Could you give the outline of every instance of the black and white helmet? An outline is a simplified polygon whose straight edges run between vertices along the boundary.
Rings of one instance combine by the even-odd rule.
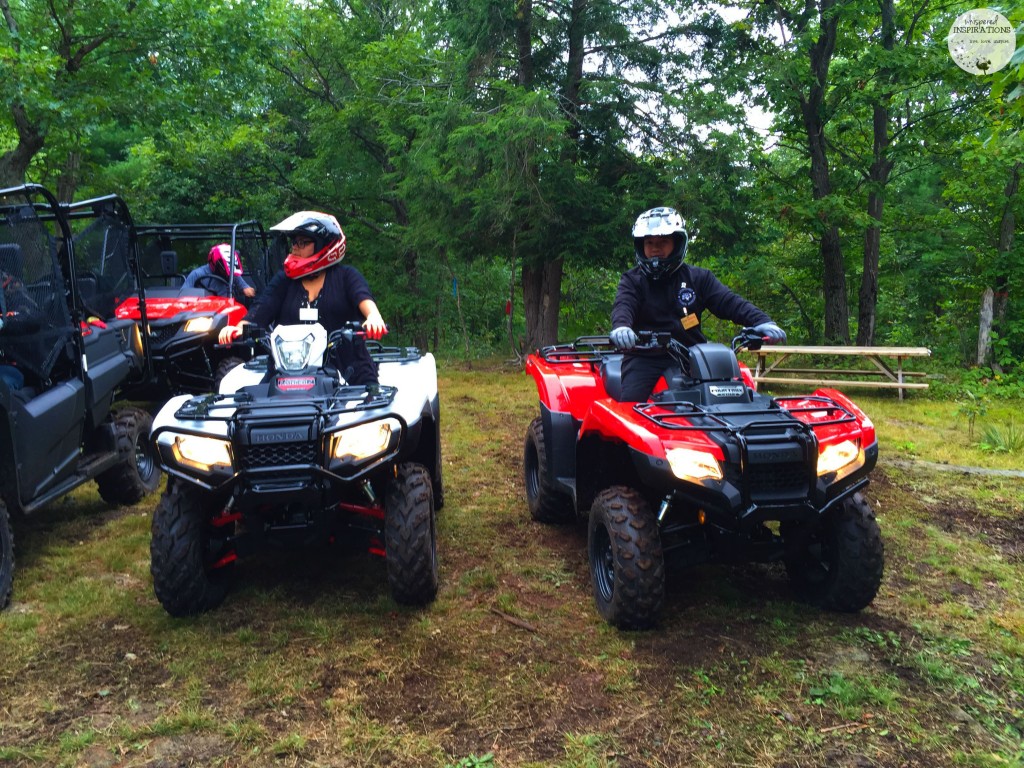
[[[644,274],[655,280],[674,272],[683,264],[688,244],[688,235],[685,228],[685,222],[675,209],[667,207],[657,207],[641,213],[633,226],[633,233],[636,263]],[[675,242],[675,246],[668,257],[660,259],[645,257],[643,242],[645,238],[652,236],[671,236]]]

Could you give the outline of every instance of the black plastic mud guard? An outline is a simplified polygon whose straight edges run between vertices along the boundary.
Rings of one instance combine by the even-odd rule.
[[[570,413],[554,412],[541,403],[541,416],[547,450],[547,466],[544,470],[555,485],[575,499],[576,455],[576,442],[579,426]]]

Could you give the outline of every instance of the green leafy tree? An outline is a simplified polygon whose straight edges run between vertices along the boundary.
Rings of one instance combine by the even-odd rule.
[[[0,0],[4,23],[0,35],[0,89],[6,106],[0,116],[0,185],[21,184],[30,172],[35,180],[57,185],[60,197],[70,199],[81,180],[100,164],[125,159],[126,147],[158,133],[168,122],[179,132],[201,129],[203,116],[217,115],[220,120],[245,119],[248,103],[244,96],[261,70],[257,65],[265,22],[276,13],[274,5],[247,6],[189,0],[113,2],[97,0],[86,7],[72,2],[28,2],[17,4]],[[133,140],[115,147],[104,138],[112,131],[116,135],[136,134]]]

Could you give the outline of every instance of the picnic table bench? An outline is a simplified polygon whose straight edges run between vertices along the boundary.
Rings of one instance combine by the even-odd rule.
[[[835,387],[849,387],[894,388],[899,389],[899,399],[903,400],[904,390],[928,388],[927,382],[913,382],[906,379],[926,376],[924,372],[903,370],[906,358],[931,356],[930,349],[923,347],[840,346],[831,345],[811,346],[765,345],[759,349],[749,351],[757,357],[753,378],[757,383],[811,385]],[[860,369],[825,367],[780,367],[787,361],[796,356],[819,357],[846,356],[869,360],[876,367]],[[856,378],[878,376],[879,380],[865,380]]]

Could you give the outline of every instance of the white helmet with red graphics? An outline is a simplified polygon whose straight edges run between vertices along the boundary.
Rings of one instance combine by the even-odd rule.
[[[336,218],[329,214],[313,211],[301,211],[291,215],[271,228],[270,231],[285,239],[313,241],[312,252],[308,254],[291,251],[284,262],[284,270],[287,277],[294,279],[315,273],[341,262],[345,255],[346,243],[345,236]]]
[[[655,280],[675,272],[683,264],[688,244],[688,235],[685,228],[685,222],[675,209],[668,207],[657,207],[644,212],[637,218],[633,228],[633,234],[635,250],[635,261],[643,273]],[[666,258],[646,258],[644,251],[643,238],[653,236],[671,236],[674,241],[674,248]]]

